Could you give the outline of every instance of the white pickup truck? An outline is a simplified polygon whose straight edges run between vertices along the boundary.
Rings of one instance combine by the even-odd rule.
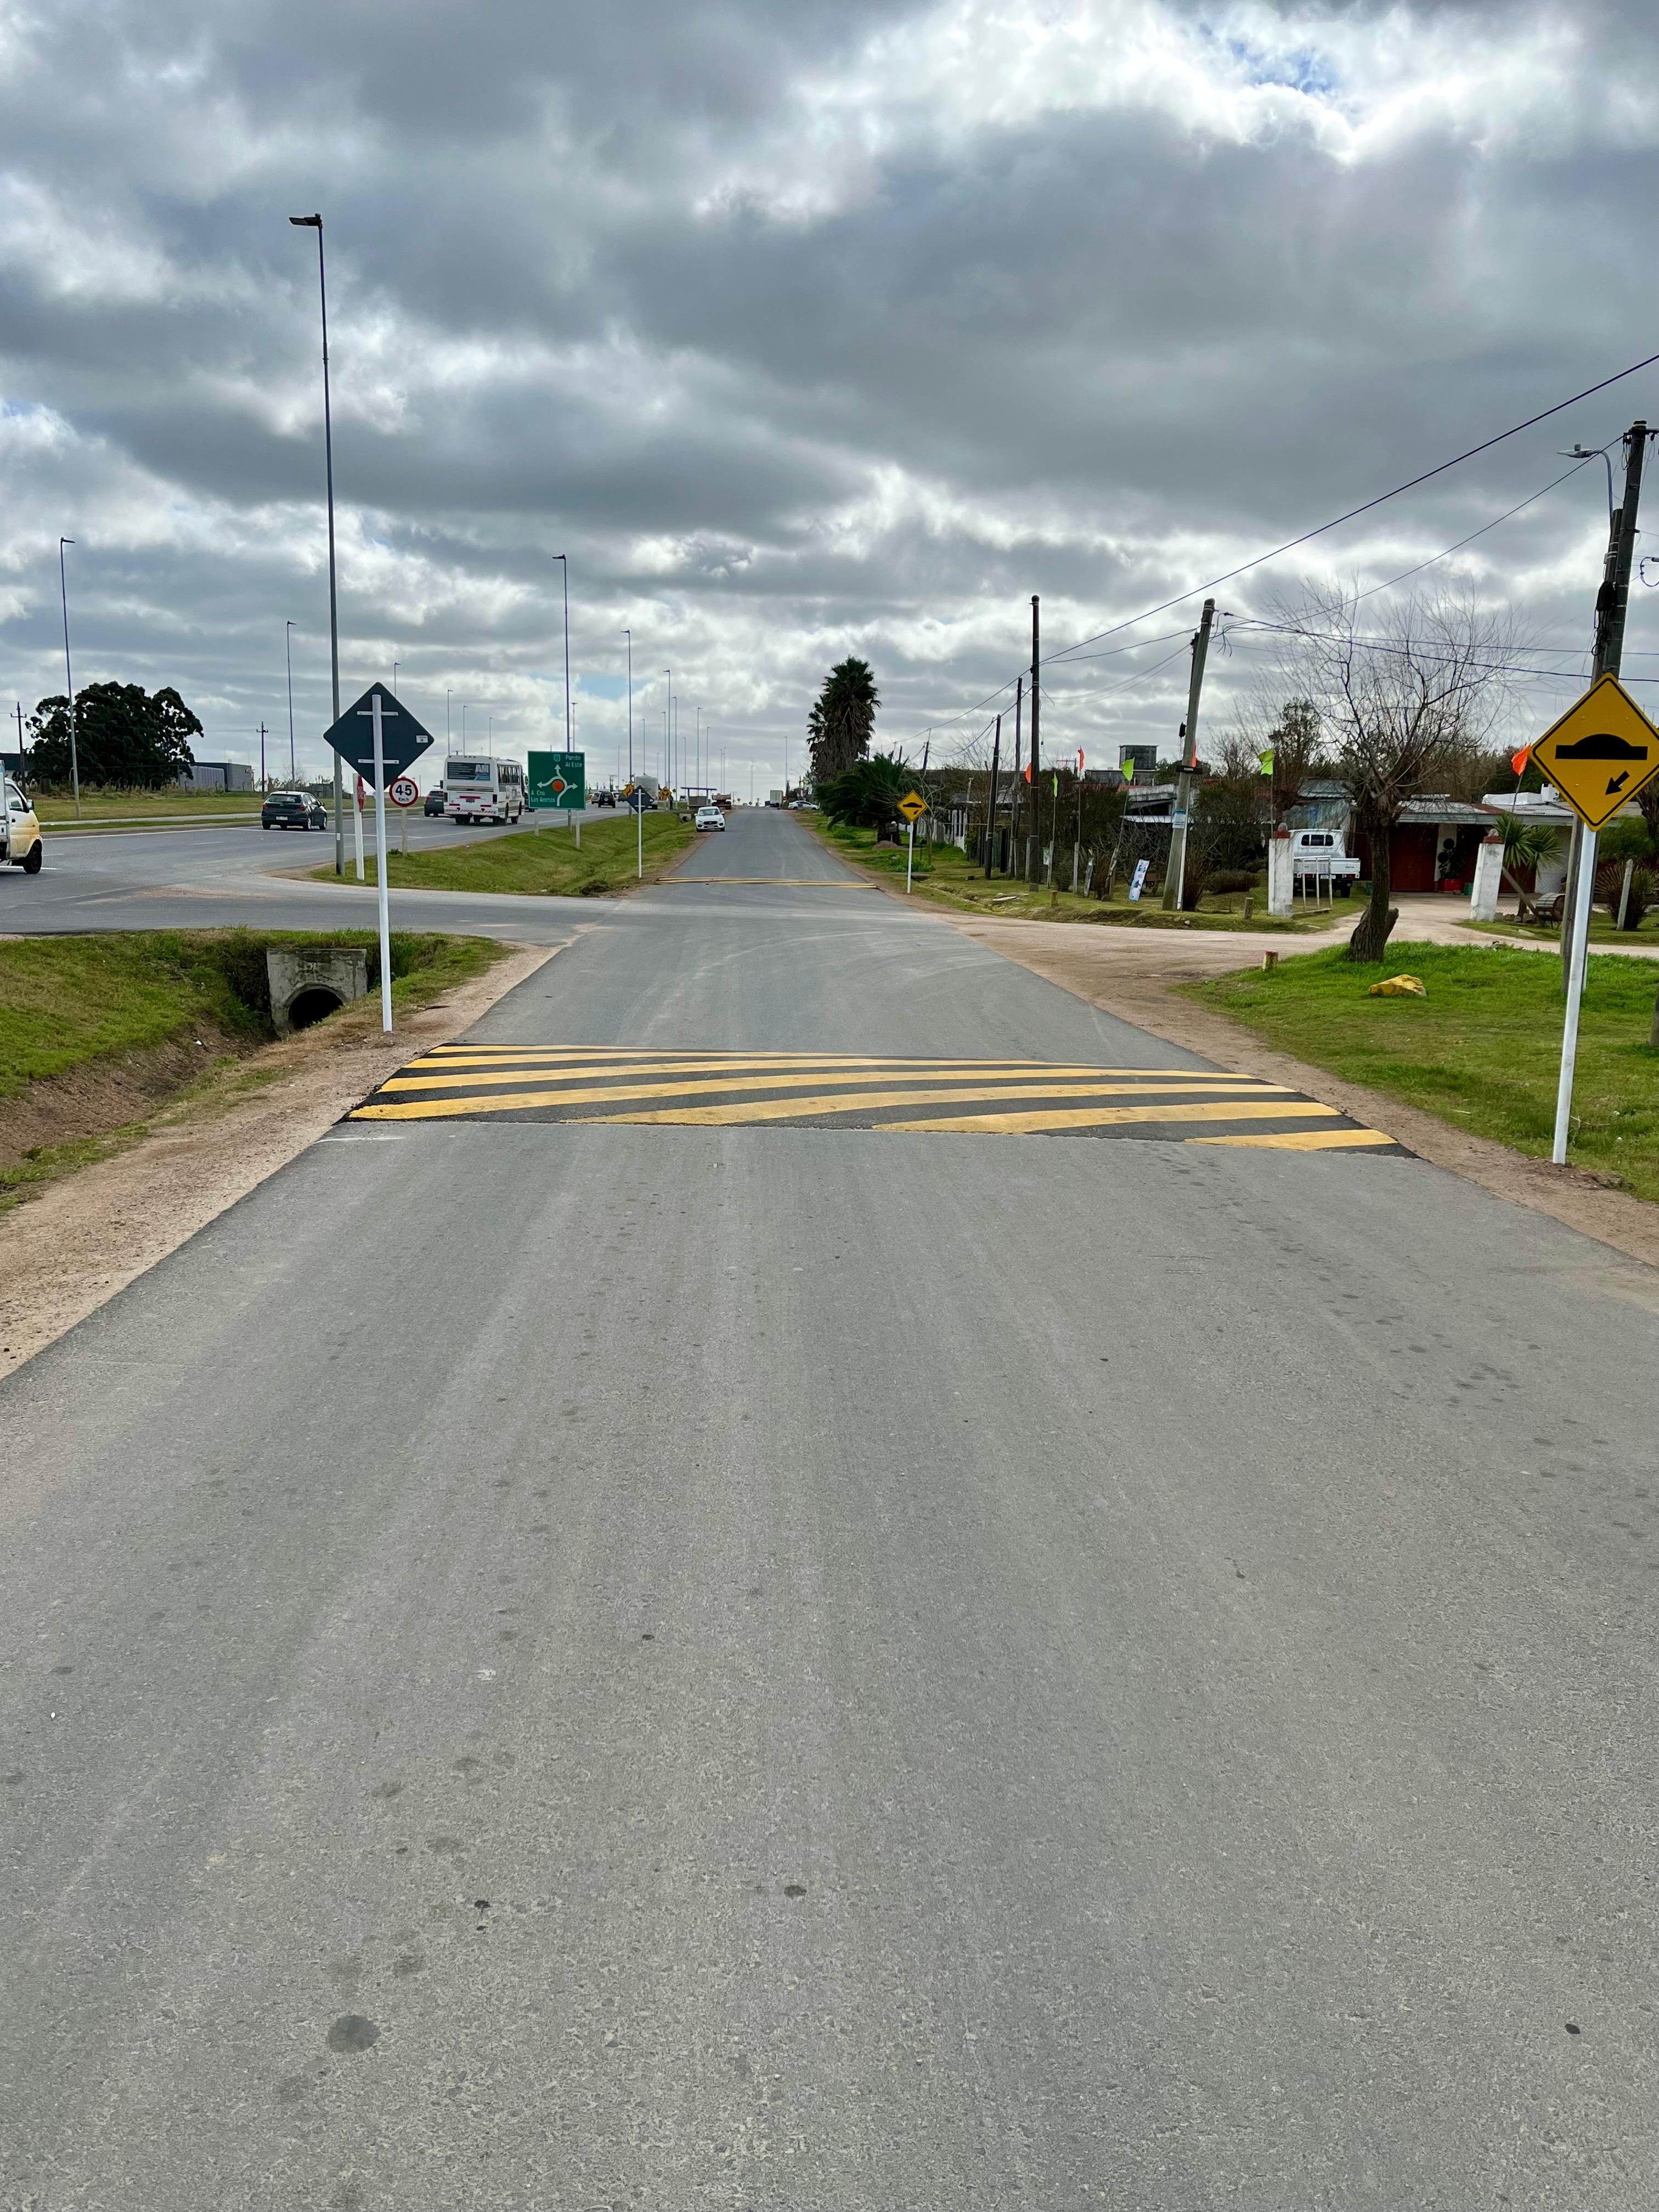
[[[1345,897],[1350,895],[1361,871],[1358,859],[1347,855],[1344,834],[1329,830],[1300,830],[1291,833],[1291,865],[1294,877],[1328,877],[1333,892]]]
[[[8,777],[0,781],[0,862],[11,862],[30,873],[38,872],[42,866],[43,842],[39,822],[27,795]]]

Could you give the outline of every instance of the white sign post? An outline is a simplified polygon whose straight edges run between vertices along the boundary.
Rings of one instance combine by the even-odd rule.
[[[373,694],[370,712],[372,717],[376,834],[377,878],[382,1018],[383,1032],[389,1035],[392,1030],[387,862],[385,812],[385,790],[381,694],[377,689]],[[359,806],[359,872],[361,876],[361,803]]]
[[[1578,1030],[1586,967],[1598,832],[1587,827],[1583,831],[1573,921],[1567,995],[1552,1156],[1553,1164],[1565,1164],[1567,1158]]]

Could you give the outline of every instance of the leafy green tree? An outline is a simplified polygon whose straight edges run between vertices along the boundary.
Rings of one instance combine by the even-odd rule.
[[[887,756],[878,755],[855,763],[837,775],[815,783],[815,796],[828,821],[863,827],[878,827],[897,818],[897,804],[911,786],[912,775],[900,762]]]
[[[872,738],[875,711],[880,703],[869,664],[851,656],[834,666],[807,718],[813,780],[817,787],[836,777],[868,756]]]
[[[86,686],[76,697],[75,750],[82,785],[157,790],[178,780],[193,763],[190,738],[203,734],[202,725],[175,690],[167,686],[150,696],[139,685],[107,683]],[[43,785],[67,785],[71,780],[70,725],[67,696],[58,695],[40,700],[30,721],[29,762],[33,780]]]

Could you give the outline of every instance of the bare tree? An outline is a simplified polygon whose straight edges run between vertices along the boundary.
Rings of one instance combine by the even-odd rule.
[[[1222,773],[1231,775],[1261,775],[1263,799],[1270,830],[1285,821],[1291,809],[1300,803],[1312,777],[1328,771],[1319,717],[1309,701],[1293,698],[1274,705],[1280,689],[1258,687],[1254,696],[1242,700],[1236,710],[1234,726],[1222,739],[1220,750]],[[1261,763],[1264,755],[1272,754],[1269,769],[1263,775]]]
[[[1410,799],[1446,789],[1484,740],[1509,700],[1508,672],[1519,647],[1508,613],[1480,606],[1468,592],[1447,587],[1362,607],[1356,592],[1328,584],[1306,586],[1293,601],[1275,603],[1283,672],[1316,714],[1330,768],[1347,786],[1355,829],[1370,842],[1371,885],[1368,905],[1350,941],[1349,958],[1367,963],[1381,961],[1398,913],[1391,905],[1389,836]]]

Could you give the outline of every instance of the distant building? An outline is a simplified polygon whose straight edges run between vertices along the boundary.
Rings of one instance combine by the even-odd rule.
[[[1120,744],[1120,769],[1127,780],[1137,784],[1151,784],[1158,768],[1158,750],[1155,744]]]
[[[250,764],[231,760],[212,761],[193,760],[190,769],[176,780],[179,787],[194,791],[254,792],[255,785],[254,771]]]
[[[1085,785],[1113,791],[1122,787],[1126,780],[1121,769],[1109,768],[1093,768],[1085,769],[1083,781]]]

